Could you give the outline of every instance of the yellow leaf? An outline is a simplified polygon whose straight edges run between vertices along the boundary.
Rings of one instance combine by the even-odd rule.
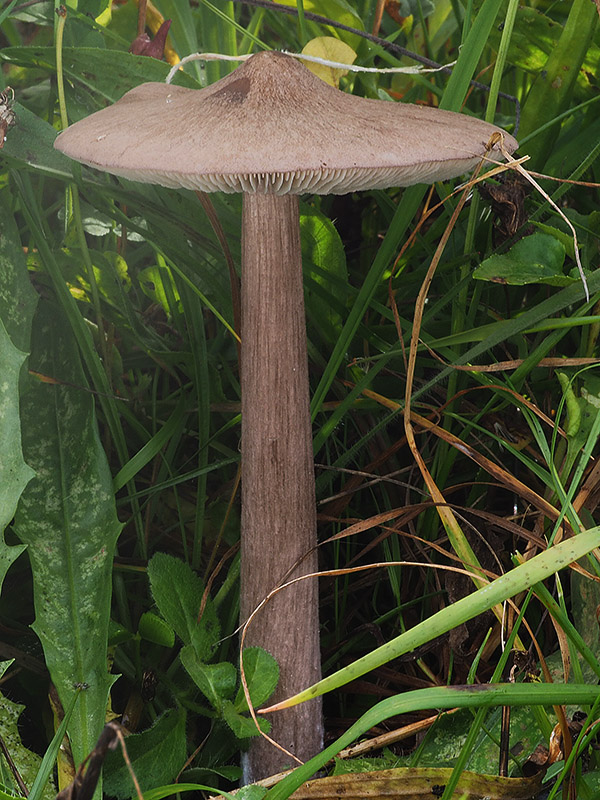
[[[334,37],[325,36],[315,38],[308,42],[302,50],[302,54],[320,58],[326,60],[340,63],[353,64],[357,56],[356,52],[348,45]],[[306,67],[327,83],[337,88],[341,77],[347,74],[348,70],[332,67],[309,61],[303,61]]]

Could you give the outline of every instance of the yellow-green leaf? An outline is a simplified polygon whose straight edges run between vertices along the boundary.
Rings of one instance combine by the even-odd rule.
[[[302,54],[333,62],[353,64],[357,56],[356,52],[348,45],[334,37],[325,36],[315,38],[309,41],[302,50]],[[303,61],[306,67],[325,82],[337,88],[340,80],[349,71],[310,61]]]

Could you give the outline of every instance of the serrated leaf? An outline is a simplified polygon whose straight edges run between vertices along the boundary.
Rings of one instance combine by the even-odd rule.
[[[238,739],[243,739],[258,736],[259,733],[254,722],[250,717],[239,714],[231,701],[226,701],[223,706],[223,717],[231,730]],[[268,733],[270,729],[270,724],[265,718],[258,718],[260,729],[264,732]]]
[[[215,664],[206,664],[199,660],[193,647],[186,646],[181,650],[180,657],[184,667],[194,682],[216,710],[220,712],[223,702],[228,699],[234,694],[237,681],[237,672],[232,663],[222,662]]]
[[[20,350],[28,350],[33,312],[38,298],[28,280],[26,261],[12,214],[0,205],[0,374],[3,378],[0,382],[0,591],[5,576],[10,566],[23,551],[23,546],[7,546],[4,540],[4,530],[13,518],[21,494],[35,472],[25,462],[22,452],[19,390],[22,368],[28,354]]]
[[[0,385],[0,534],[2,534],[14,515],[19,498],[26,485],[34,477],[34,472],[25,462],[22,455],[19,404],[19,379],[21,367],[27,356],[14,346],[0,318],[0,373],[2,377]],[[0,589],[6,571],[14,559],[23,551],[23,547],[10,548],[4,544],[2,538],[0,546]]]
[[[244,648],[243,655],[244,672],[253,707],[258,707],[266,702],[275,689],[279,678],[279,667],[276,660],[271,654],[259,647]],[[248,707],[245,694],[241,685],[233,704],[238,712],[248,711]]]
[[[143,792],[158,786],[169,783],[174,779],[186,761],[185,713],[182,709],[172,709],[160,716],[152,727],[140,733],[128,735],[126,742],[128,755]],[[120,800],[137,796],[129,772],[120,749],[108,753],[104,767],[104,793]]]
[[[175,557],[162,553],[156,553],[148,564],[148,572],[153,598],[165,620],[170,624],[184,644],[192,644],[200,661],[208,661],[220,636],[220,628],[213,604],[208,598],[201,620],[198,624],[198,617],[204,589],[204,584],[188,565]]]
[[[473,273],[473,278],[512,285],[524,285],[534,283],[541,283],[558,286],[567,285],[577,280],[562,273],[565,256],[565,247],[557,238],[546,233],[537,232],[520,240],[505,254],[495,254],[486,259],[482,263]]]
[[[27,545],[34,579],[35,631],[41,640],[47,666],[64,708],[68,706],[79,684],[86,687],[79,695],[68,729],[76,765],[80,764],[93,747],[103,727],[109,689],[113,681],[107,670],[107,643],[111,593],[113,552],[121,526],[117,518],[108,464],[99,439],[92,396],[78,388],[86,383],[73,333],[56,307],[43,301],[36,314],[32,341],[31,368],[65,383],[51,384],[32,381],[22,401],[23,446],[26,460],[36,470],[36,476],[25,489],[16,512],[14,530],[21,541]]]
[[[173,629],[165,620],[150,612],[145,612],[141,617],[138,626],[138,632],[142,639],[169,648],[174,646],[175,640],[175,635]]]

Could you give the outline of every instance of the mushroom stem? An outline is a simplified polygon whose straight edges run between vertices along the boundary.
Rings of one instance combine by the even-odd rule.
[[[269,591],[279,583],[293,564],[316,545],[316,520],[314,475],[298,203],[296,195],[252,194],[244,194],[242,233],[242,344],[241,348],[242,424],[241,618],[243,622]],[[278,660],[281,678],[275,696],[280,699],[320,679],[317,581],[309,578],[278,594],[257,615],[248,629],[246,643],[263,647]],[[320,702],[310,702],[273,716],[271,737],[304,761],[322,748],[322,714]],[[260,779],[290,766],[290,759],[264,740],[254,740],[245,763],[245,781]],[[293,576],[317,570],[317,556],[315,551],[304,560]]]

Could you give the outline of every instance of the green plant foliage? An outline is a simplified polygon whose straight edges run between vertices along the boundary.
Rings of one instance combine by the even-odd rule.
[[[25,462],[22,453],[19,408],[19,375],[26,356],[13,346],[0,317],[0,369],[3,379],[0,383],[0,440],[2,447],[0,454],[0,590],[6,573],[13,562],[25,548],[18,546],[9,547],[4,540],[3,532],[13,517],[20,495],[35,473]]]
[[[251,718],[240,715],[231,701],[226,701],[223,705],[223,718],[237,739],[246,739],[260,735],[255,723]],[[262,731],[268,733],[270,729],[270,723],[265,718],[258,718],[258,723]]]
[[[314,210],[306,209],[300,217],[303,262],[305,273],[305,279],[309,279],[315,295],[308,306],[318,322],[315,332],[321,335],[326,334],[330,345],[334,343],[341,330],[345,308],[344,296],[347,291],[348,276],[344,249],[339,235],[331,221]]]
[[[576,282],[578,278],[567,276],[562,272],[565,259],[565,249],[563,244],[554,236],[539,231],[520,240],[510,248],[509,253],[493,255],[483,261],[473,274],[474,278],[513,285],[524,285],[532,283],[541,283],[556,286],[564,286]]]
[[[173,628],[162,618],[150,612],[145,612],[141,617],[138,626],[138,632],[141,637],[147,641],[167,647],[174,647],[175,635]]]
[[[10,566],[23,550],[21,546],[6,546],[3,532],[12,519],[21,493],[35,473],[24,461],[22,452],[19,403],[19,386],[22,379],[23,369],[29,344],[32,317],[37,299],[28,281],[25,258],[19,246],[16,226],[12,215],[0,199],[0,300],[0,395],[0,490],[0,588]]]
[[[42,758],[23,746],[18,728],[19,718],[26,707],[13,702],[0,692],[0,735],[14,764],[25,784],[29,788],[33,787],[36,777],[40,771]],[[14,778],[3,758],[0,767],[0,786],[8,791],[1,791],[4,800],[20,795],[19,787],[14,784]],[[38,797],[44,800],[51,800],[56,792],[52,779],[48,777]],[[13,662],[9,661],[0,663],[0,676],[4,674]]]
[[[279,669],[276,661],[270,654],[261,648],[256,647],[244,648],[243,655],[243,663],[245,676],[252,705],[258,707],[266,702],[274,690],[279,677]],[[241,684],[233,704],[238,712],[243,712],[248,710],[247,700]]]
[[[156,553],[148,564],[148,573],[153,598],[159,610],[167,622],[186,645],[191,645],[200,660],[205,661],[210,659],[220,635],[220,627],[212,601],[208,600],[203,611],[202,617],[198,619],[204,588],[202,582],[187,564],[178,559],[163,553]]]
[[[226,662],[211,664],[203,663],[198,657],[193,647],[187,646],[180,651],[180,657],[183,665],[194,682],[213,706],[220,711],[224,702],[233,695],[237,682],[237,673],[233,664]]]
[[[40,303],[34,322],[30,368],[65,384],[49,385],[32,380],[22,404],[23,446],[25,457],[36,473],[21,497],[15,518],[14,532],[27,546],[35,581],[34,595],[36,619],[33,627],[42,644],[47,665],[64,708],[82,686],[68,731],[76,763],[80,764],[92,748],[103,726],[109,689],[113,681],[108,673],[107,646],[112,558],[121,526],[117,519],[106,457],[99,440],[92,397],[80,388],[85,381],[74,336],[50,302]]]
[[[127,737],[126,742],[128,755],[143,793],[149,789],[172,781],[184,765],[186,758],[185,722],[186,716],[182,709],[168,711],[159,717],[151,728],[138,734],[133,734]],[[135,788],[132,782],[130,773],[120,748],[106,756],[104,774],[104,788],[106,793],[121,800],[135,796]]]

